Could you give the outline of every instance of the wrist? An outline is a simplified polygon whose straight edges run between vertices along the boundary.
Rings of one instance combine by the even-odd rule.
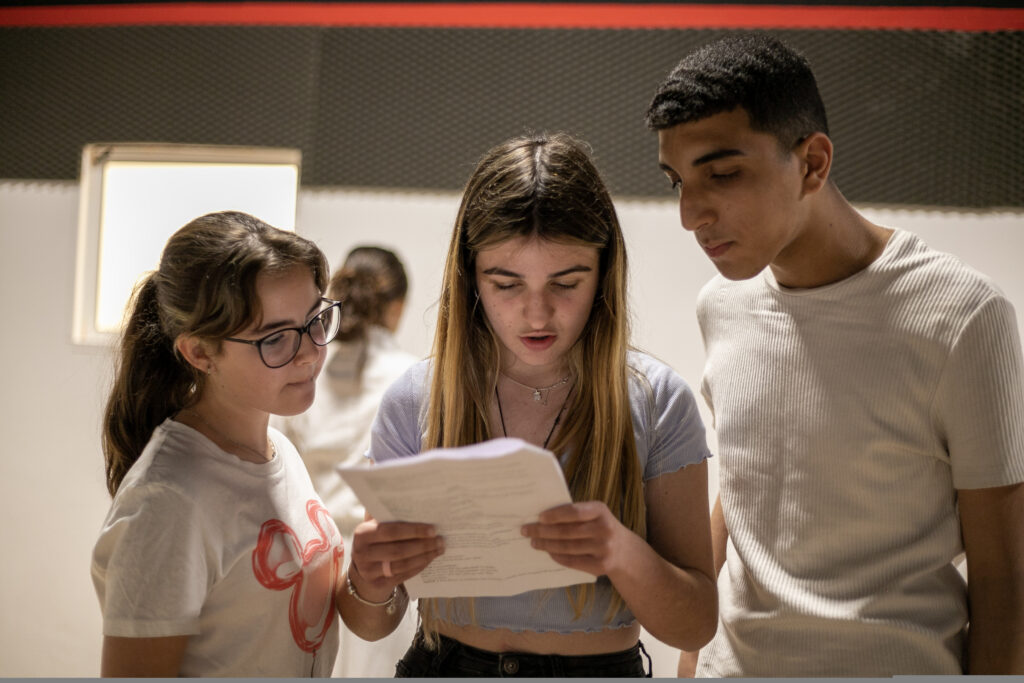
[[[361,595],[352,581],[351,572],[346,574],[345,587],[346,592],[358,602],[369,607],[378,608],[383,609],[386,614],[391,615],[396,611],[399,594],[399,586],[395,586],[387,597],[381,600],[370,599]]]

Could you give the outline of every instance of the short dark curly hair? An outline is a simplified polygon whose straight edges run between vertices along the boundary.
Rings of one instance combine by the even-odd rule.
[[[810,64],[804,57],[779,40],[767,34],[752,33],[729,36],[706,45],[687,55],[673,70],[658,89],[646,113],[646,125],[653,130],[661,130],[739,108],[748,112],[752,129],[774,135],[785,150],[816,131],[829,134],[826,113]]]

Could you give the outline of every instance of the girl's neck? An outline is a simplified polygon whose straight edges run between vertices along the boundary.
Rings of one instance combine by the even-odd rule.
[[[179,413],[176,419],[201,433],[223,450],[247,461],[261,463],[266,462],[273,458],[274,448],[267,434],[269,414],[257,411],[244,411],[232,406],[225,405],[204,397]]]

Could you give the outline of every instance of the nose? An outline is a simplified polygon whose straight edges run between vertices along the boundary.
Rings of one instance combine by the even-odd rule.
[[[528,293],[524,308],[524,316],[528,324],[538,330],[546,327],[552,316],[553,308],[548,298],[547,292],[543,291]]]
[[[680,222],[683,228],[688,231],[695,232],[713,222],[713,214],[705,198],[698,191],[684,187],[680,190],[679,201]]]
[[[324,348],[315,344],[307,331],[301,335],[299,349],[293,362],[299,364],[309,364],[317,361]]]

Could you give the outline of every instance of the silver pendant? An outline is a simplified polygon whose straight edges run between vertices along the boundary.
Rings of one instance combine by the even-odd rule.
[[[533,400],[536,402],[540,402],[542,398],[541,393],[539,389],[535,389],[533,395]]]

